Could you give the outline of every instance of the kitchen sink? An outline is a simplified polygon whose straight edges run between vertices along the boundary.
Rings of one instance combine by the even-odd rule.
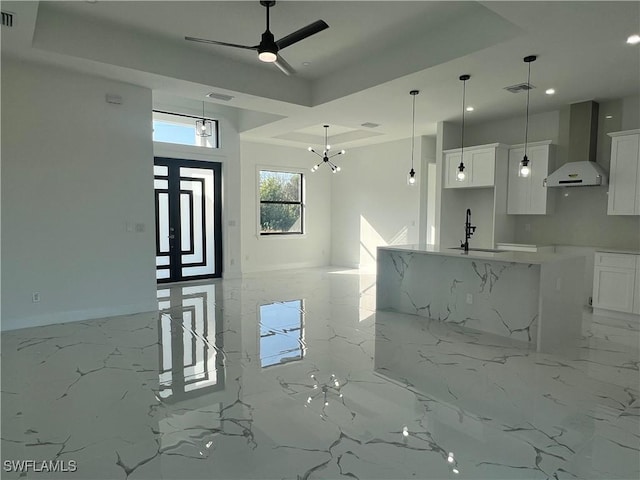
[[[506,250],[494,249],[473,248],[470,248],[467,250],[472,251],[482,252],[497,253],[504,253],[505,251]],[[464,250],[464,248],[462,247],[450,247],[447,249],[458,250]]]

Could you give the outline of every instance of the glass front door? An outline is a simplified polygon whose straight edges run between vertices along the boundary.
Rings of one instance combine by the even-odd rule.
[[[205,162],[156,157],[154,163],[155,208],[156,212],[156,276],[159,283],[172,282],[187,280],[220,277],[222,273],[222,251],[221,232],[222,228],[221,191],[221,163]]]

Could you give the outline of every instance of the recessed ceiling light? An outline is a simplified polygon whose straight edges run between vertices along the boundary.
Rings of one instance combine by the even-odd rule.
[[[311,64],[311,62],[306,61],[301,64],[304,66],[310,66]]]
[[[627,40],[627,43],[633,45],[640,43],[640,35],[636,34],[629,36]]]
[[[611,115],[606,115],[605,118],[607,119],[611,119],[614,117]]]
[[[472,106],[467,106],[466,108],[466,112],[467,111],[469,112],[474,111],[474,107]]]
[[[547,95],[551,95],[555,94],[555,89],[551,88],[550,88],[545,91],[545,92]]]

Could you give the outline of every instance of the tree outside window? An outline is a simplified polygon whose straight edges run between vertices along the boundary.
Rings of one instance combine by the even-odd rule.
[[[260,235],[266,235],[303,234],[303,175],[298,173],[260,170],[259,175],[260,207]]]

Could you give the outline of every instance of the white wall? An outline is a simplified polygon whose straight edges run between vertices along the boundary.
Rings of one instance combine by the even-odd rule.
[[[354,267],[375,265],[377,245],[417,243],[420,219],[420,184],[410,188],[406,182],[411,160],[411,139],[405,139],[376,145],[352,149],[341,160],[342,171],[333,178],[331,199],[332,203],[331,216],[331,264],[336,265]],[[422,178],[421,139],[416,139],[414,163],[418,178]]]
[[[554,213],[547,215],[517,215],[515,225],[515,242],[544,245],[549,244],[577,246],[605,247],[627,249],[640,249],[640,216],[607,216],[608,187],[580,187],[559,189]],[[608,172],[610,162],[610,139],[606,134],[610,132],[639,128],[639,96],[599,102],[597,161]],[[556,145],[556,168],[567,161],[569,122],[569,105],[560,110],[530,116],[529,141],[552,140]],[[465,130],[465,137],[469,139],[469,144],[482,144],[496,142],[515,144],[523,142],[524,128],[524,116],[471,126]],[[608,114],[613,118],[607,119]]]
[[[2,58],[2,328],[7,329],[153,310],[157,308],[155,289],[153,175],[153,157],[151,135],[151,90],[50,67],[15,62]],[[104,99],[107,92],[122,96],[122,105],[107,104]],[[144,232],[127,231],[126,224],[143,226]],[[32,303],[32,292],[40,292],[40,303]]]
[[[298,268],[328,265],[330,257],[331,199],[331,171],[324,167],[313,174],[310,170],[318,158],[304,149],[249,142],[242,141],[240,145],[241,169],[242,225],[242,273],[281,269]],[[270,236],[260,236],[258,229],[258,173],[260,169],[272,169],[304,173],[305,219],[304,235]]]

